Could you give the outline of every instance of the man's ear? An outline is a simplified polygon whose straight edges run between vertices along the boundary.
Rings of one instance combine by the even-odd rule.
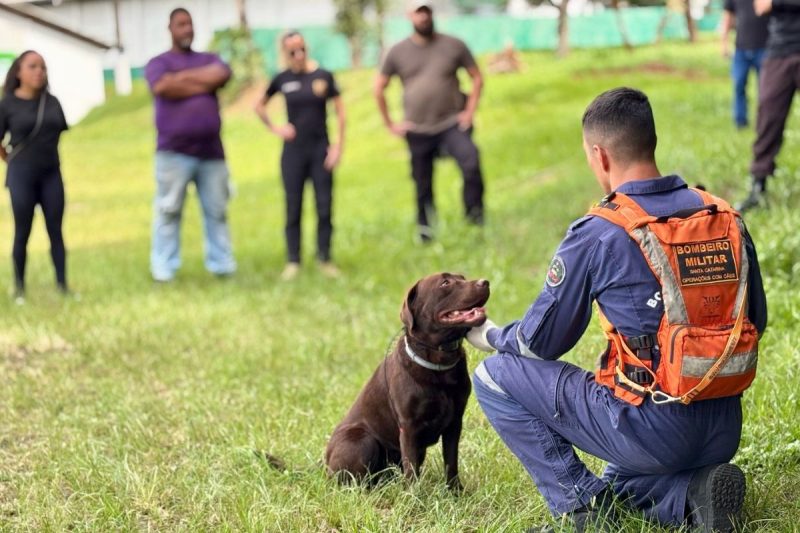
[[[600,146],[594,145],[593,147],[596,151],[596,156],[601,168],[605,173],[609,173],[611,164],[608,150],[605,148]]]
[[[401,320],[409,333],[413,331],[414,323],[414,315],[412,308],[416,300],[419,281],[414,286],[410,288],[402,305],[400,316]]]

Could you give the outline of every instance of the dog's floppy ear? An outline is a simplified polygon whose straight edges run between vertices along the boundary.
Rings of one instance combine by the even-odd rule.
[[[419,281],[414,286],[410,288],[404,301],[401,310],[400,317],[408,332],[412,332],[414,325],[414,316],[411,308],[415,301],[417,296]]]

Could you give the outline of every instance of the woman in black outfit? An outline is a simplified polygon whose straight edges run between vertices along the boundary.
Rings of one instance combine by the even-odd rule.
[[[270,84],[265,94],[256,104],[256,112],[269,130],[284,140],[284,146],[281,161],[281,170],[286,199],[286,234],[288,253],[287,263],[281,275],[282,280],[291,280],[299,274],[302,201],[304,184],[309,177],[314,187],[318,220],[317,231],[317,257],[321,273],[328,277],[338,277],[339,271],[331,260],[330,242],[333,229],[331,219],[333,176],[332,172],[339,162],[343,147],[345,127],[344,106],[332,73],[316,66],[308,58],[305,41],[298,32],[289,32],[282,38],[282,46],[289,68],[276,76]],[[266,109],[267,102],[278,93],[282,93],[286,102],[289,123],[278,127],[272,123]],[[337,143],[330,143],[327,130],[327,101],[332,99],[338,122]]]
[[[58,150],[60,134],[68,128],[60,103],[48,90],[47,69],[43,58],[35,51],[25,51],[13,62],[7,74],[0,106],[0,142],[9,134],[10,138],[7,144],[0,143],[0,156],[7,164],[6,186],[9,190],[15,225],[13,256],[15,276],[15,297],[18,303],[24,302],[26,251],[36,204],[41,206],[51,244],[51,254],[55,269],[57,285],[62,292],[67,292],[66,271],[66,254],[62,234],[62,222],[65,200]]]

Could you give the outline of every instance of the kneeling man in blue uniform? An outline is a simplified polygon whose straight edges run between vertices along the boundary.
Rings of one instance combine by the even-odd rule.
[[[553,258],[542,291],[522,318],[500,328],[490,321],[470,331],[467,339],[480,350],[497,352],[478,365],[473,380],[477,400],[494,428],[532,477],[554,516],[566,518],[577,531],[596,528],[618,501],[633,507],[660,524],[696,528],[706,531],[732,531],[745,499],[745,476],[731,461],[739,447],[742,425],[741,394],[755,376],[758,340],[768,323],[766,302],[755,248],[739,215],[725,202],[701,190],[691,188],[677,175],[662,176],[655,163],[656,131],[648,96],[635,89],[617,88],[598,95],[583,115],[583,145],[589,165],[607,196],[586,215],[571,225]],[[597,303],[608,345],[594,374],[558,359],[575,346],[590,322],[593,301]],[[576,455],[576,448],[609,462],[601,477],[594,475]]]

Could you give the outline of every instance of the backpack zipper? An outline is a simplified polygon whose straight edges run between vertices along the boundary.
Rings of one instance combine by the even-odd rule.
[[[670,350],[670,356],[669,358],[670,364],[673,364],[674,358],[675,348],[675,342],[678,335],[682,330],[688,328],[688,325],[683,325],[675,330],[672,336]]]

